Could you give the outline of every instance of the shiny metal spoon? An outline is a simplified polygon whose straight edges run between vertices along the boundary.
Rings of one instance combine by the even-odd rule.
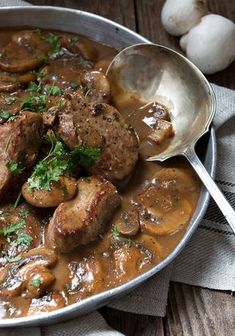
[[[114,58],[107,71],[107,76],[111,85],[112,98],[115,106],[119,107],[126,101],[131,98],[136,97],[144,103],[154,102],[154,101],[162,103],[167,106],[171,113],[171,119],[175,134],[169,146],[161,153],[147,158],[148,161],[163,161],[171,157],[179,155],[186,157],[219,207],[235,234],[235,212],[210,176],[201,162],[195,152],[195,144],[203,134],[207,132],[214,116],[216,103],[214,94],[210,85],[201,72],[188,60],[180,54],[166,47],[154,44],[139,44],[127,48],[123,50]]]

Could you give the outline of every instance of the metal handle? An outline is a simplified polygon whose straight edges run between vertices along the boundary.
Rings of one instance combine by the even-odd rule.
[[[235,212],[231,205],[228,202],[225,197],[216,184],[210,176],[196,154],[193,148],[188,148],[184,153],[184,155],[188,160],[196,172],[207,189],[214,200],[217,204],[235,234]]]

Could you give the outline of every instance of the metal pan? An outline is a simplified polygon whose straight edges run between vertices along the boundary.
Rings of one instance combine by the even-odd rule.
[[[121,49],[133,44],[150,42],[145,38],[126,28],[105,18],[82,11],[57,7],[51,7],[30,6],[26,7],[9,7],[0,9],[0,27],[25,26],[34,26],[42,28],[46,28],[55,29],[82,34],[96,41]],[[208,205],[209,199],[209,193],[202,187],[198,204],[187,231],[182,239],[177,246],[167,258],[147,272],[123,285],[88,298],[84,300],[53,312],[41,314],[37,316],[32,316],[0,320],[0,327],[32,326],[39,325],[46,325],[60,322],[87,313],[107,304],[113,299],[122,296],[136,287],[161,270],[174,260],[177,255],[181,252],[202,219]],[[216,143],[214,129],[210,128],[208,139],[203,139],[202,147],[204,152],[204,164],[210,174],[214,176],[215,172],[216,158]]]

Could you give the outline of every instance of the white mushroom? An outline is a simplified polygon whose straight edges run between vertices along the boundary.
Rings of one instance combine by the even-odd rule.
[[[182,37],[180,41],[180,45],[186,52],[187,57],[205,74],[211,74],[224,69],[235,59],[235,26],[233,22],[226,18],[219,15],[210,14],[203,17],[200,23],[191,29],[188,34]]]
[[[207,0],[167,0],[164,5],[162,9],[161,16],[161,20],[164,27],[166,31],[172,35],[177,36],[182,35],[186,33],[194,26],[199,22],[202,16],[208,12],[207,5]]]

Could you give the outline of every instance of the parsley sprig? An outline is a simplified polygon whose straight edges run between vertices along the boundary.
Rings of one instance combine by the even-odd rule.
[[[24,219],[20,217],[16,223],[8,225],[9,226],[4,227],[0,230],[0,234],[2,234],[6,239],[10,246],[15,248],[19,247],[23,247],[28,249],[34,239],[31,236],[21,230],[26,226],[26,223]],[[22,256],[18,255],[14,257],[10,256],[6,251],[2,251],[1,254],[7,262],[16,262],[20,260]]]
[[[30,96],[21,101],[20,109],[22,110],[26,110],[34,112],[40,112],[38,113],[44,112],[47,106],[48,100],[50,96],[59,96],[63,94],[63,91],[58,86],[54,85],[50,86],[46,88],[45,87],[42,83],[37,84],[34,82],[30,82],[28,86],[27,90],[30,94]]]
[[[49,43],[51,51],[54,53],[60,52],[62,47],[61,46],[60,42],[59,42],[61,37],[57,35],[55,35],[51,33],[45,36],[41,36],[42,39]]]
[[[53,136],[49,136],[49,140],[51,143],[51,148],[47,156],[36,165],[31,176],[28,180],[28,185],[30,192],[34,189],[40,190],[50,191],[52,182],[57,182],[62,175],[66,173],[71,174],[78,165],[86,168],[90,166],[100,157],[101,151],[99,148],[94,147],[90,147],[78,146],[71,150],[65,146],[61,140],[57,140],[54,144]]]
[[[26,223],[24,219],[20,219],[14,224],[12,224],[6,227],[4,227],[1,229],[0,230],[0,234],[3,234],[4,236],[8,236],[14,233],[15,233],[21,229],[26,225]]]
[[[19,165],[18,163],[13,160],[9,158],[8,157],[6,164],[7,162],[7,166],[11,172],[15,175],[17,175],[21,174],[23,170]]]
[[[32,174],[28,181],[29,190],[32,191],[32,189],[42,189],[46,191],[51,191],[51,182],[57,182],[62,174],[66,171],[68,167],[68,163],[67,154],[61,141],[57,141],[55,145],[52,146],[50,151],[48,155],[36,165]]]

